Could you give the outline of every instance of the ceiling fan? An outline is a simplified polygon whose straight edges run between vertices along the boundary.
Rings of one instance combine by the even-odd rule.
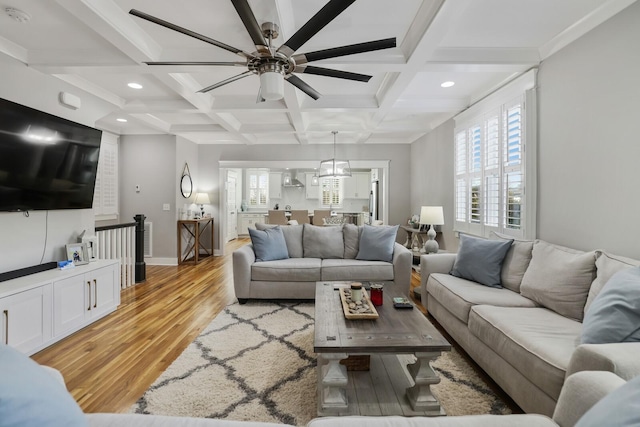
[[[249,70],[204,88],[199,91],[204,93],[253,74],[259,76],[261,81],[258,101],[282,99],[284,92],[284,79],[315,100],[321,96],[318,92],[294,74],[311,74],[364,82],[368,82],[372,76],[350,72],[307,65],[308,62],[396,47],[396,37],[297,54],[293,53],[352,4],[356,0],[331,0],[276,50],[272,45],[272,40],[278,37],[279,28],[276,23],[268,22],[259,25],[249,5],[247,0],[230,0],[236,10],[256,47],[256,51],[250,53],[137,10],[131,9],[130,14],[205,42],[234,53],[244,58],[245,62],[144,62],[149,65],[201,65],[224,66],[246,66]]]

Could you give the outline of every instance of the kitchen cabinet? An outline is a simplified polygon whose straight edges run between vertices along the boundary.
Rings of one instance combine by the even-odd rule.
[[[2,327],[2,342],[15,348],[26,354],[31,354],[45,343],[50,340],[52,335],[51,326],[51,284],[47,283],[41,286],[11,295],[0,299],[0,310],[2,317],[0,323]]]
[[[265,213],[238,213],[238,235],[249,235],[248,229],[251,228],[255,229],[255,224],[260,223],[265,223]]]
[[[282,199],[282,173],[276,172],[269,172],[269,199]]]
[[[305,191],[306,199],[320,199],[320,188],[319,184],[313,185],[313,180],[314,174],[306,173],[305,176]]]
[[[371,182],[370,174],[365,172],[354,172],[351,177],[345,178],[344,185],[344,199],[368,199],[369,197]]]
[[[120,289],[119,274],[120,264],[118,260],[99,260],[85,265],[62,271],[57,269],[49,270],[0,283],[0,303],[2,342],[10,345],[28,355],[32,354],[84,327],[115,310],[120,303]]]

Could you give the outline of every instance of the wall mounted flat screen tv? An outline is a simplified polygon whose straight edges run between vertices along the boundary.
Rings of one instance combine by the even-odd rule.
[[[39,111],[7,100],[0,99],[0,211],[21,211],[92,208],[102,131]]]

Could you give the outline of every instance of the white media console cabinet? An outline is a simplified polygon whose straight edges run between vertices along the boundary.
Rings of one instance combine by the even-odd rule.
[[[120,303],[119,260],[99,260],[66,270],[49,270],[10,280],[0,283],[0,314],[1,342],[30,355],[54,343],[116,310]]]

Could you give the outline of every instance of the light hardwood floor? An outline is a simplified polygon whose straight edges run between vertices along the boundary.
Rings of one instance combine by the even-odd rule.
[[[121,304],[115,312],[38,353],[31,357],[37,362],[61,370],[69,390],[85,412],[126,412],[156,379],[182,352],[225,306],[235,301],[231,257],[233,250],[248,243],[250,239],[237,239],[227,244],[224,256],[207,258],[196,266],[188,264],[177,266],[147,266],[147,280],[121,292]],[[413,271],[411,284],[412,289],[420,284],[420,276]],[[418,299],[416,307],[425,312]],[[496,385],[492,387],[507,399]]]

